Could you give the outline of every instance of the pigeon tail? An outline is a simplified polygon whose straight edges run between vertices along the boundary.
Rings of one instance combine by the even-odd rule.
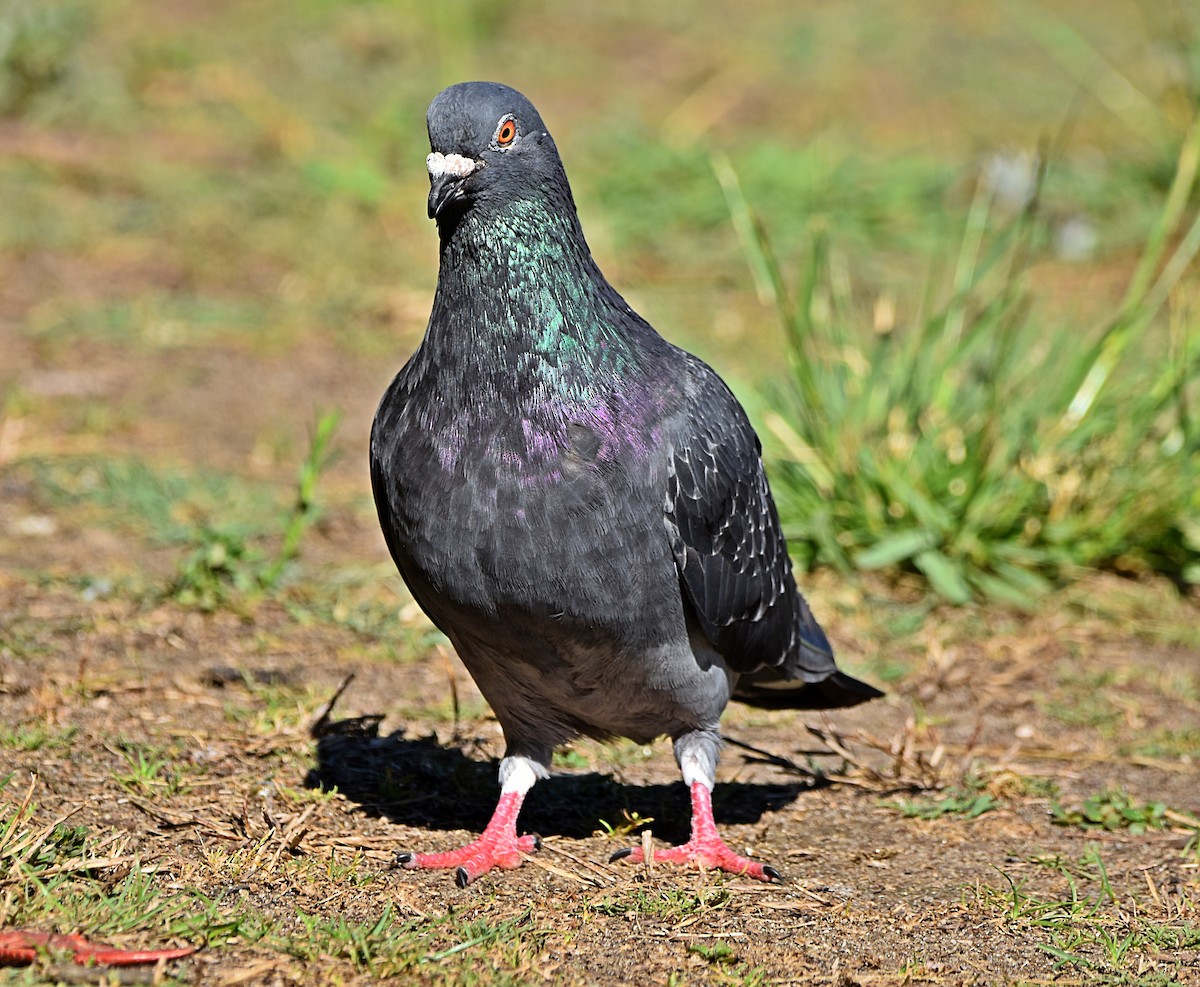
[[[741,676],[731,698],[747,705],[768,710],[789,709],[806,709],[819,710],[849,707],[883,696],[883,692],[838,670],[819,682],[778,679],[778,669],[767,669],[762,672]]]

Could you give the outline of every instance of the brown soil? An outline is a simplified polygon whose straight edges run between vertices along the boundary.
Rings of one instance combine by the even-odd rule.
[[[244,903],[288,926],[299,910],[374,922],[385,899],[399,918],[477,915],[494,921],[526,916],[537,945],[517,980],[580,983],[752,982],[832,984],[1094,982],[1056,969],[1044,930],[1008,918],[1012,880],[1046,901],[1068,897],[1067,878],[1034,859],[1054,856],[1071,865],[1097,845],[1119,899],[1103,909],[1117,932],[1147,923],[1196,924],[1197,863],[1179,830],[1136,836],[1052,825],[1047,797],[1030,794],[1030,779],[1052,779],[1067,806],[1112,785],[1196,813],[1196,766],[1186,758],[1127,754],[1130,744],[1165,727],[1197,723],[1196,699],[1165,694],[1162,684],[1195,677],[1195,649],[1157,644],[1050,614],[1014,629],[1009,618],[931,621],[925,634],[902,645],[915,670],[886,700],[832,717],[730,711],[728,735],[800,765],[809,751],[831,778],[820,781],[735,747],[726,752],[716,799],[718,820],[731,844],[775,863],[788,879],[781,885],[605,863],[628,840],[595,835],[625,812],[651,818],[655,838],[677,840],[686,835],[686,798],[665,743],[645,752],[628,744],[579,746],[580,768],[535,787],[523,816],[523,828],[543,834],[544,849],[516,872],[496,873],[461,891],[447,874],[391,871],[394,850],[449,847],[482,827],[493,804],[498,731],[463,673],[438,650],[403,664],[374,657],[346,630],[299,625],[273,604],[247,615],[199,615],[172,604],[86,603],[64,584],[35,585],[14,572],[11,560],[0,584],[7,633],[38,641],[41,657],[0,663],[0,706],[5,724],[36,722],[78,730],[68,752],[5,753],[5,769],[16,773],[2,797],[19,800],[33,776],[40,817],[126,834],[121,856],[233,905]],[[266,945],[235,942],[203,951],[185,967],[199,983],[371,982],[338,958],[306,965]],[[882,802],[960,781],[971,763],[1001,807],[973,819],[912,820]],[[167,748],[189,774],[191,790],[152,798],[133,796],[114,779],[125,769],[119,742]],[[362,720],[314,742],[308,732],[317,708],[349,673],[356,674],[333,717],[385,716],[377,734]],[[19,565],[62,573],[120,545],[83,537]],[[291,866],[295,860],[346,859],[358,852],[356,867],[380,876],[363,888]],[[1098,697],[1121,714],[1104,732],[1048,714]],[[1200,977],[1200,955],[1194,950],[1146,954],[1143,965],[1179,977]],[[232,668],[261,677],[292,703],[289,713],[272,720],[264,695],[213,669]],[[205,864],[213,848],[258,856],[232,875]],[[337,539],[349,551],[368,538],[369,518],[354,514]],[[457,723],[429,714],[448,705],[452,678],[464,718]],[[831,755],[807,724],[846,746],[850,760]],[[859,629],[847,616],[832,626],[852,647]],[[341,792],[325,802],[303,797],[318,783]],[[711,960],[717,942],[731,949],[729,963]],[[687,908],[669,905],[681,889],[690,896]]]

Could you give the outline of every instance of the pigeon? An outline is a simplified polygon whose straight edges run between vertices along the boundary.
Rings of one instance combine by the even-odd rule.
[[[692,835],[684,845],[652,852],[654,861],[710,868],[768,881],[782,879],[776,868],[734,853],[717,833],[711,799],[721,741],[719,719],[730,699],[769,709],[825,709],[855,705],[883,694],[837,669],[829,641],[797,588],[754,431],[737,399],[710,366],[662,338],[605,279],[587,246],[559,151],[536,108],[520,92],[499,83],[465,82],[443,90],[428,107],[428,212],[439,233],[439,276],[423,342],[388,386],[373,421],[370,443],[372,488],[385,542],[414,599],[450,641],[496,715],[507,745],[499,767],[500,795],[494,814],[478,840],[448,852],[397,854],[404,868],[452,868],[461,887],[495,868],[515,868],[540,845],[535,835],[517,835],[517,816],[530,787],[547,776],[553,750],[582,735],[647,743],[667,735],[691,797]],[[639,862],[642,848],[613,855]]]

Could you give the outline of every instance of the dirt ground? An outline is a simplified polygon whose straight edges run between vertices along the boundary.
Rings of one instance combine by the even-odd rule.
[[[140,869],[161,892],[200,892],[224,912],[251,917],[234,934],[193,937],[207,946],[173,970],[188,983],[369,983],[386,976],[430,982],[852,984],[1200,983],[1200,862],[1191,821],[1200,808],[1196,758],[1200,695],[1195,606],[1165,588],[1098,578],[1085,580],[1034,616],[992,611],[923,611],[913,594],[852,589],[829,575],[808,580],[813,600],[852,671],[887,681],[888,699],[830,716],[731,709],[725,725],[731,744],[722,761],[715,814],[731,845],[777,865],[786,882],[773,886],[720,876],[605,863],[613,850],[642,838],[628,822],[646,819],[658,846],[687,836],[686,795],[666,745],[580,743],[529,797],[521,828],[542,834],[544,848],[521,867],[458,889],[449,874],[393,870],[396,850],[447,848],[483,827],[494,803],[499,731],[459,664],[427,633],[389,568],[367,499],[363,447],[371,406],[391,368],[325,350],[276,356],[212,350],[168,354],[41,354],[13,334],[2,342],[26,388],[60,395],[40,412],[5,418],[0,532],[0,720],[10,732],[0,757],[6,819],[23,804],[32,823],[85,826],[96,842],[89,880],[112,884]],[[97,394],[134,394],[140,408],[94,449],[168,460],[184,449],[209,468],[247,468],[262,430],[301,430],[311,409],[281,399],[296,392],[344,410],[339,462],[325,480],[326,515],[303,544],[300,575],[287,592],[203,613],[161,593],[178,565],[179,549],[134,536],[111,516],[50,499],[27,463],[79,450],[65,423]],[[346,571],[363,573],[380,606],[405,612],[399,632],[365,632],[298,606],[306,590]],[[1169,814],[1148,832],[1053,824],[1054,803],[1063,815],[1116,788],[1138,805],[1163,802]],[[403,925],[418,945],[403,956],[372,957],[350,935],[315,936],[312,917],[363,929]],[[4,871],[0,926],[30,891],[19,869]],[[161,943],[152,922],[105,934],[120,945]],[[84,919],[50,911],[40,928],[90,932]],[[255,467],[264,483],[287,484],[291,463]],[[341,683],[354,674],[317,738],[310,732]],[[140,777],[132,751],[164,759]],[[11,736],[36,727],[55,740],[34,744]],[[986,794],[991,809],[974,815],[965,805]],[[105,572],[117,587],[96,589]],[[914,818],[922,805],[940,818]]]
[[[468,915],[525,922],[536,947],[518,955],[517,982],[615,983],[738,982],[840,984],[1102,982],[1055,968],[1045,930],[1013,917],[1012,882],[1038,901],[1067,902],[1070,877],[1043,863],[1050,857],[1072,867],[1093,847],[1102,856],[1115,901],[1078,881],[1117,937],[1148,923],[1196,927],[1197,861],[1185,834],[1167,829],[1138,836],[1052,825],[1046,797],[1029,793],[1031,779],[1053,779],[1067,805],[1108,786],[1123,785],[1137,798],[1197,811],[1195,766],[1189,759],[1122,756],[1122,744],[1168,725],[1195,722],[1196,701],[1165,701],[1151,690],[1155,681],[1194,673],[1194,651],[1068,632],[1049,619],[977,644],[957,643],[910,678],[887,701],[837,716],[834,726],[814,715],[731,713],[728,735],[801,765],[826,747],[805,726],[836,732],[855,762],[826,754],[813,760],[839,777],[818,781],[734,747],[726,753],[716,798],[718,820],[731,844],[775,863],[787,877],[781,885],[604,863],[627,840],[599,836],[600,820],[619,821],[623,812],[652,818],[655,836],[677,840],[686,835],[686,799],[667,747],[580,745],[583,765],[534,789],[522,826],[543,836],[543,850],[516,872],[490,875],[462,891],[443,873],[414,874],[389,869],[395,849],[447,847],[482,827],[491,809],[499,730],[485,715],[446,724],[404,714],[446,702],[448,666],[437,656],[410,664],[336,659],[355,644],[347,635],[300,628],[272,607],[250,621],[112,604],[93,607],[82,630],[78,596],[7,579],[2,586],[4,612],[43,632],[48,653],[38,662],[4,662],[4,722],[40,721],[77,730],[68,752],[5,753],[13,777],[4,796],[19,799],[30,784],[43,820],[66,816],[98,833],[119,833],[120,858],[175,884],[194,884],[215,900],[251,908],[287,928],[300,910],[374,922],[385,902],[403,920]],[[270,946],[235,939],[206,949],[187,965],[197,983],[371,982],[342,956],[300,961]],[[957,780],[970,759],[1000,806],[975,818],[906,819],[884,804],[897,792]],[[1100,693],[1124,711],[1122,724],[1110,739],[1039,713],[1039,699],[1066,694],[1059,679],[1068,671],[1118,679]],[[190,780],[185,790],[139,797],[120,784],[120,743],[170,750]],[[1165,978],[1126,982],[1200,983],[1200,949],[1142,951],[1142,967]],[[334,718],[383,714],[311,741],[313,698],[330,696],[347,673],[355,674]],[[286,713],[270,719],[264,696],[214,670],[229,667],[258,676],[291,700]],[[339,857],[375,877],[363,888],[324,867]],[[478,710],[470,685],[457,673],[460,706]],[[320,785],[338,787],[333,798],[312,799]],[[213,848],[236,852],[214,867]],[[710,958],[717,942],[729,948],[728,958]],[[913,726],[915,701],[924,726]]]

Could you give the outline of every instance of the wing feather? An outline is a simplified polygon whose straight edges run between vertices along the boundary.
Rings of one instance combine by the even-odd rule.
[[[763,468],[760,443],[740,404],[716,374],[696,358],[688,359],[691,399],[676,436],[668,468],[667,522],[679,575],[701,629],[733,670],[744,674],[767,668],[778,668],[785,678],[816,682],[828,677],[835,669],[830,643],[797,590],[781,527]]]

